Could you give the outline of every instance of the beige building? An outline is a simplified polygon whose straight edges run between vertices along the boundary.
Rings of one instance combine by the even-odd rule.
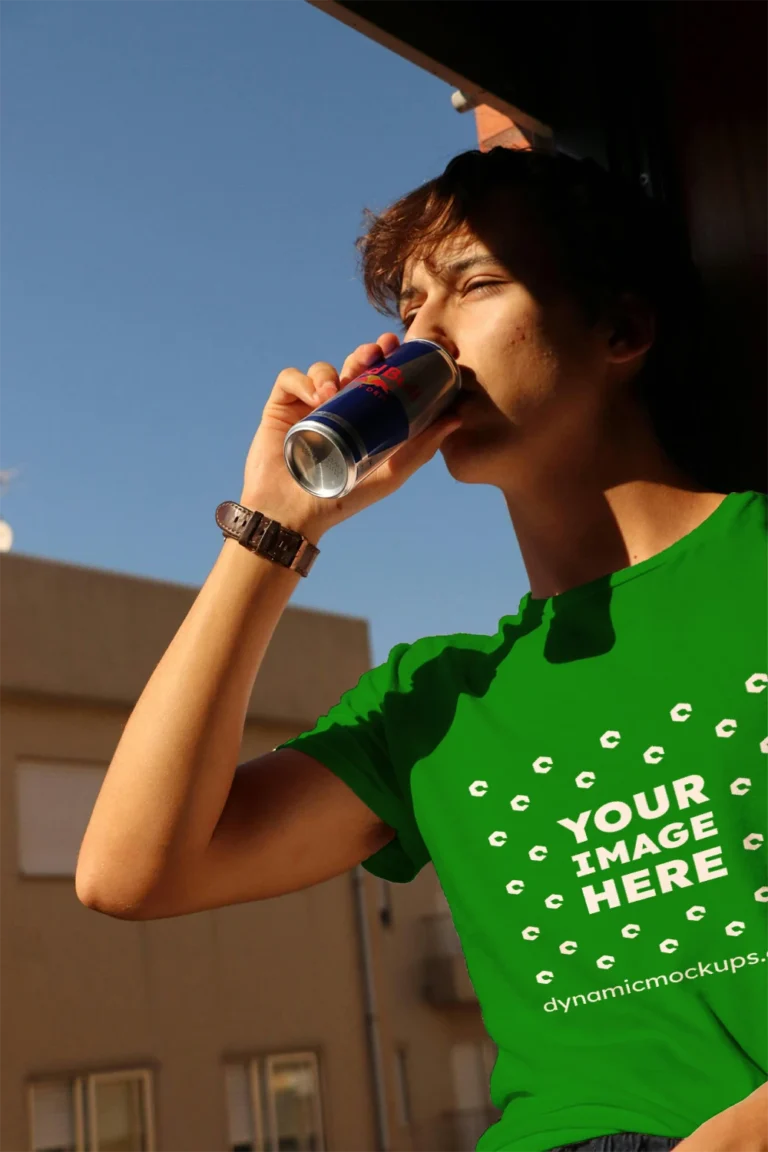
[[[78,848],[103,777],[134,703],[193,602],[198,589],[10,553],[0,557],[2,732],[2,1032],[0,1144],[3,1152],[193,1152],[269,1150],[472,1150],[480,1133],[497,1115],[489,1105],[487,1083],[493,1056],[440,888],[430,865],[409,885],[390,885],[359,869],[317,887],[280,898],[160,921],[122,921],[82,907],[73,888]],[[240,758],[252,758],[312,725],[370,665],[368,626],[363,619],[289,607],[275,634],[251,697]],[[297,667],[291,657],[298,649],[307,656]]]

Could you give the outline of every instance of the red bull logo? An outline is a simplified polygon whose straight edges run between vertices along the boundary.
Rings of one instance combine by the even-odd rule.
[[[395,366],[383,364],[369,369],[365,374],[358,378],[358,385],[364,387],[366,391],[373,395],[383,398],[395,389],[402,388],[411,399],[416,399],[420,396],[421,390],[416,382],[410,381],[406,382],[400,369]]]

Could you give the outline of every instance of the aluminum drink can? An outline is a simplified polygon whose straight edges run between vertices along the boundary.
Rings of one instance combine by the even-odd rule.
[[[461,373],[453,357],[440,345],[428,340],[414,339],[401,344],[393,353],[368,368],[331,398],[290,429],[284,440],[284,457],[291,475],[305,490],[318,497],[335,498],[345,495],[396,452],[401,445],[422,432],[455,401],[461,390]]]

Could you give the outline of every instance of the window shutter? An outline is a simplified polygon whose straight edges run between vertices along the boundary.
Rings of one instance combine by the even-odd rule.
[[[67,1149],[75,1151],[75,1135],[72,1087],[68,1081],[34,1084],[32,1088],[33,1138],[33,1152],[45,1152],[52,1149],[60,1150]]]
[[[106,773],[106,768],[65,764],[27,762],[19,761],[16,772],[17,794],[18,860],[20,872],[26,875],[74,876],[80,847],[99,791]]]
[[[229,1140],[229,1148],[246,1146],[254,1147],[254,1134],[251,1103],[247,1070],[245,1064],[231,1063],[225,1066],[225,1084],[227,1105]]]

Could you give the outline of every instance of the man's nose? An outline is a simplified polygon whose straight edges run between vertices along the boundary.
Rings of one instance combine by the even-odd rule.
[[[446,330],[445,326],[435,321],[419,324],[420,317],[417,317],[410,326],[404,339],[404,343],[416,339],[429,340],[438,344],[448,352],[456,360],[460,359],[458,346]]]

